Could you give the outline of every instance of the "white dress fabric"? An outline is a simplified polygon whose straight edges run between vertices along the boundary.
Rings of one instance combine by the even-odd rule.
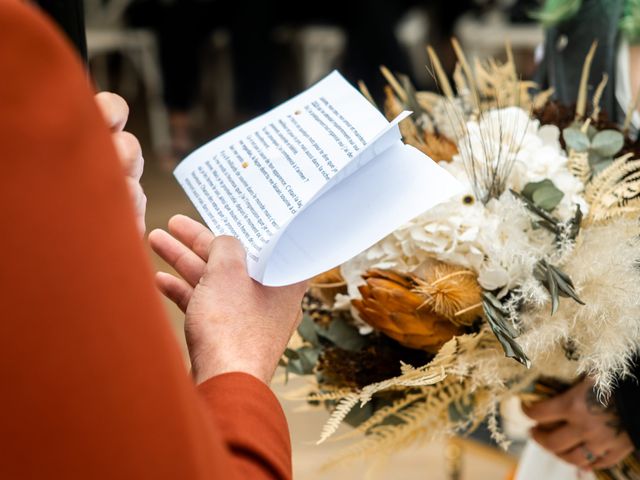
[[[561,460],[545,450],[532,440],[528,440],[520,459],[517,471],[515,476],[515,480],[595,480],[595,476]]]

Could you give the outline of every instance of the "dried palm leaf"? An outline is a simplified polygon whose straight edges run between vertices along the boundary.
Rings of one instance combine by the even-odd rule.
[[[632,215],[640,213],[640,159],[629,160],[633,154],[627,154],[618,158],[608,167],[592,179],[585,188],[585,199],[590,205],[590,209],[585,220],[589,223],[600,222],[621,216]]]

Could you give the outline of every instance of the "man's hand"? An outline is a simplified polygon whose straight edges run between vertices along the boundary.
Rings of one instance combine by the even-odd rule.
[[[100,92],[94,97],[104,118],[112,133],[112,138],[125,173],[128,186],[134,205],[138,227],[144,235],[145,228],[146,197],[140,184],[140,179],[143,173],[144,163],[140,144],[136,137],[130,133],[123,131],[128,118],[129,110],[128,106],[123,98],[110,92]]]
[[[185,333],[196,384],[219,374],[238,371],[250,374],[269,384],[283,352],[301,317],[301,302],[307,283],[275,288],[262,286],[247,275],[246,252],[238,240],[227,236],[216,237],[201,224],[180,214],[169,221],[169,234],[161,229],[150,232],[149,239],[152,249],[175,269],[182,278],[161,272],[156,275],[159,289],[186,313]]]
[[[562,459],[583,469],[602,469],[614,466],[634,451],[634,447],[628,435],[623,429],[619,418],[613,406],[605,406],[600,403],[593,389],[593,381],[585,379],[566,392],[553,398],[523,407],[524,412],[539,424],[531,432],[533,438],[542,446]]]

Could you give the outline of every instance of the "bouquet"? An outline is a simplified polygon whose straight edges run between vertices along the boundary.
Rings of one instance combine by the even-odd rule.
[[[535,85],[519,79],[508,44],[506,62],[477,61],[473,69],[454,39],[458,62],[451,86],[432,48],[428,51],[442,94],[416,91],[406,77],[382,70],[388,82],[383,110],[390,119],[405,108],[415,113],[400,125],[403,138],[435,160],[467,186],[465,193],[425,213],[340,267],[316,278],[304,304],[305,317],[282,362],[287,371],[313,379],[303,399],[332,411],[319,439],[352,440],[338,461],[365,455],[379,458],[416,440],[470,432],[484,421],[496,443],[506,448],[509,442],[500,427],[498,408],[507,397],[530,392],[537,381],[548,378],[569,384],[586,375],[593,377],[599,398],[606,403],[617,380],[627,374],[640,342],[640,277],[638,244],[640,205],[640,158],[627,134],[629,120],[621,127],[609,124],[598,105],[607,81],[606,76],[588,99],[586,82],[595,45],[585,61],[579,100],[574,107],[551,102],[552,91],[533,92]],[[343,421],[355,427],[342,437],[333,436]]]

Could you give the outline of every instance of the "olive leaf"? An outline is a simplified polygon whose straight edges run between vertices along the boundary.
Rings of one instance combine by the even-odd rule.
[[[565,142],[568,147],[579,152],[583,152],[588,150],[590,146],[590,141],[588,136],[581,129],[574,127],[568,127],[563,130],[563,137]]]
[[[569,276],[557,267],[548,263],[544,258],[538,262],[534,271],[535,278],[538,279],[549,292],[551,297],[551,315],[555,314],[559,306],[559,298],[564,297],[571,298],[582,306],[586,304],[578,297],[573,283]]]
[[[513,358],[528,368],[530,368],[531,363],[529,359],[515,339],[519,334],[509,321],[506,312],[498,299],[492,294],[488,292],[483,292],[483,308],[489,325],[499,342],[500,342],[507,357]]]
[[[620,151],[624,145],[624,137],[622,133],[618,131],[609,129],[598,132],[592,139],[590,148],[603,157],[612,157]]]
[[[569,237],[571,240],[575,240],[580,232],[581,224],[583,216],[580,205],[576,205],[576,212],[573,217],[569,221]]]

